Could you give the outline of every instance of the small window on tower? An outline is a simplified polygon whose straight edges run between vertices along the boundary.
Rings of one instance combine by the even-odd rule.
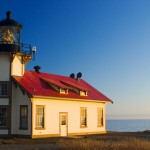
[[[8,83],[6,82],[0,82],[0,95],[1,97],[5,97],[8,96]]]
[[[7,126],[7,109],[8,111],[7,106],[1,105],[0,105],[0,128],[6,128]]]
[[[26,105],[21,105],[20,108],[20,129],[25,129],[23,130],[28,129],[28,106]]]

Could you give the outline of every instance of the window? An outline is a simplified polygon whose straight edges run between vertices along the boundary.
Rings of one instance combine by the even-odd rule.
[[[104,126],[103,125],[103,109],[102,108],[98,108],[97,111],[97,117],[98,127]]]
[[[7,127],[7,107],[5,106],[0,106],[0,128],[3,127],[1,128],[6,127]]]
[[[44,106],[36,106],[36,128],[44,128]]]
[[[66,114],[62,114],[61,117],[61,125],[66,125],[66,119],[67,121],[66,117]]]
[[[20,129],[28,129],[28,106],[26,105],[21,105],[20,108]]]
[[[8,96],[8,83],[6,82],[0,82],[0,96]]]
[[[68,94],[68,89],[62,88],[60,88],[60,93],[63,94]]]
[[[80,96],[87,96],[87,91],[80,91]]]
[[[87,108],[83,107],[81,108],[80,109],[80,126],[83,127],[87,127]]]

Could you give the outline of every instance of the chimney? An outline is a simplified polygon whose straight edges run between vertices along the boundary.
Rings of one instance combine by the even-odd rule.
[[[34,66],[35,72],[40,73],[41,66],[40,68],[40,66]]]
[[[77,80],[79,83],[81,76],[82,78],[82,73],[80,72],[78,72],[77,75]]]
[[[71,73],[70,76],[70,78],[75,78],[75,74],[73,73]]]

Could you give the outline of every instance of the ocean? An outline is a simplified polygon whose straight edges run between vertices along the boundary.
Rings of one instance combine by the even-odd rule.
[[[150,130],[150,120],[108,120],[107,119],[106,124],[107,131],[112,131],[125,132],[123,131],[128,132],[134,132],[141,131]]]

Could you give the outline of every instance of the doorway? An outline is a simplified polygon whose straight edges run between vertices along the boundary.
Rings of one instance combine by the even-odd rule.
[[[60,136],[67,136],[68,130],[68,113],[66,112],[61,112],[59,113],[60,123]]]

